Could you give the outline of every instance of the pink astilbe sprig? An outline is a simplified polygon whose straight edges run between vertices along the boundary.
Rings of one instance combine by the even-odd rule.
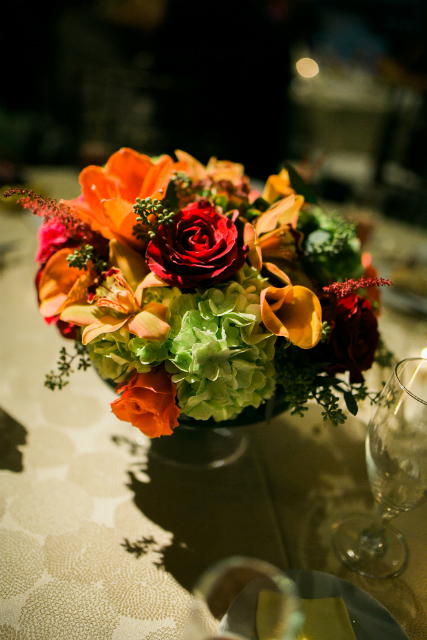
[[[87,241],[94,235],[91,226],[81,220],[73,209],[64,203],[58,203],[57,200],[46,196],[42,196],[31,190],[24,188],[12,188],[3,193],[5,198],[15,195],[22,195],[18,202],[24,209],[28,209],[35,215],[43,218],[45,222],[54,220],[61,223],[67,230],[67,236],[77,238],[81,241]]]
[[[339,300],[348,296],[353,292],[357,291],[358,289],[382,286],[392,286],[393,283],[389,280],[384,278],[368,277],[364,276],[357,280],[351,279],[347,279],[343,282],[335,282],[328,286],[323,287],[323,293],[334,296]]]

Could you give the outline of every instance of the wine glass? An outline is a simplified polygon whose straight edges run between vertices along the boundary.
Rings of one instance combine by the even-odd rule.
[[[296,640],[304,619],[300,609],[300,602],[295,584],[277,568],[266,562],[257,559],[235,556],[218,562],[202,574],[193,591],[194,598],[190,613],[180,640],[211,640],[215,639],[232,640]]]
[[[427,358],[409,358],[398,363],[391,377],[382,392],[367,429],[366,442],[366,458],[368,475],[375,502],[376,510],[380,518],[376,520],[367,516],[356,516],[346,520],[336,527],[332,540],[334,549],[343,563],[361,575],[374,578],[386,578],[398,576],[406,569],[409,555],[408,547],[403,535],[387,522],[402,512],[410,510],[427,500]]]

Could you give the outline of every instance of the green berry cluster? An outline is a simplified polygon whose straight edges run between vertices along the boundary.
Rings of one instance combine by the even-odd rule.
[[[107,262],[100,257],[96,252],[93,246],[86,243],[74,251],[74,253],[67,256],[67,261],[70,267],[79,268],[77,269],[87,270],[87,265],[89,261],[92,261],[92,267],[95,272],[102,273],[107,267]]]
[[[133,227],[133,235],[142,240],[146,240],[147,236],[151,239],[155,237],[160,225],[169,226],[171,223],[176,212],[172,210],[168,207],[168,201],[163,201],[150,197],[143,199],[137,198],[136,203],[133,208],[137,216],[137,220],[138,224]]]

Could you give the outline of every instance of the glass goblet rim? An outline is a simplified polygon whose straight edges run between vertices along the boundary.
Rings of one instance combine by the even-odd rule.
[[[412,393],[403,383],[399,377],[400,370],[398,371],[399,367],[404,363],[412,361],[417,361],[421,364],[422,363],[427,363],[427,359],[420,357],[413,357],[411,358],[406,358],[400,361],[396,366],[394,372],[394,376],[396,381],[400,388],[404,391],[410,396],[417,401],[427,406],[427,401]]]

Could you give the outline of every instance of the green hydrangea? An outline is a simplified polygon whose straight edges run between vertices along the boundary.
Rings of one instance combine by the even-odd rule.
[[[141,363],[137,357],[132,352],[129,347],[131,340],[128,332],[123,335],[118,331],[114,331],[116,332],[104,334],[93,340],[87,345],[88,354],[94,365],[103,379],[111,379],[118,383],[124,381],[127,376],[135,369],[139,372],[147,372],[152,368],[146,364]]]
[[[262,327],[259,291],[265,287],[264,279],[253,269],[246,267],[237,273],[235,279],[207,290],[198,290],[193,294],[183,294],[171,303],[171,342],[169,358],[166,362],[166,368],[173,374],[172,379],[177,385],[177,394],[179,406],[185,414],[196,419],[206,420],[212,417],[217,421],[234,418],[247,406],[257,407],[275,392],[274,345],[276,338]]]

